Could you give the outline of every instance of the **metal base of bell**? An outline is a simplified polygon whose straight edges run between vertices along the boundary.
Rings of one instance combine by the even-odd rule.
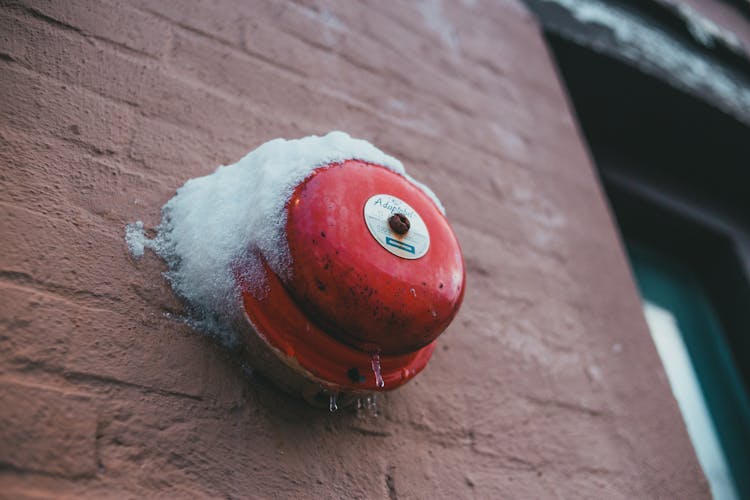
[[[296,362],[295,358],[289,357],[269,344],[255,328],[243,308],[239,308],[233,323],[235,331],[239,333],[242,340],[246,347],[245,355],[251,367],[261,373],[278,387],[294,397],[300,397],[314,407],[330,409],[332,395],[335,399],[336,406],[340,408],[352,405],[359,399],[372,395],[373,391],[344,391],[316,378]]]

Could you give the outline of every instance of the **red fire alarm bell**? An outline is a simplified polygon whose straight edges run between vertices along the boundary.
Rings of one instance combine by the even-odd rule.
[[[286,239],[291,261],[286,275],[276,275],[264,261],[266,289],[263,293],[252,292],[251,284],[243,282],[241,269],[235,273],[240,284],[242,304],[238,325],[253,365],[291,392],[298,393],[314,404],[327,405],[332,395],[344,404],[356,397],[401,386],[422,370],[429,360],[438,337],[455,317],[464,295],[465,273],[462,254],[456,237],[438,206],[424,191],[404,177],[379,165],[353,160],[321,167],[297,186],[287,203]]]

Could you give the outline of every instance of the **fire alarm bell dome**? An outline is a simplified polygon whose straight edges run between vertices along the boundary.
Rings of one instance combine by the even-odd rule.
[[[147,238],[141,221],[126,226],[126,242],[136,259],[149,247],[167,263],[166,277],[175,292],[187,302],[192,325],[232,348],[242,343],[251,366],[282,387],[316,404],[335,406],[371,392],[394,389],[411,379],[425,367],[435,347],[436,339],[454,318],[464,295],[465,274],[461,249],[432,191],[408,177],[401,163],[368,143],[340,132],[291,140],[275,139],[263,144],[232,165],[220,167],[209,175],[188,180],[162,208],[162,219],[153,238]]]
[[[244,319],[251,328],[243,329],[255,364],[266,365],[288,388],[314,398],[316,392],[353,394],[392,389],[404,384],[424,368],[434,349],[436,338],[444,331],[456,314],[463,298],[465,275],[462,254],[456,238],[440,208],[426,192],[405,177],[382,166],[357,160],[348,160],[319,168],[295,188],[286,205],[285,241],[288,245],[289,264],[285,273],[277,274],[264,262],[267,287],[263,294],[253,293],[250,284],[241,285]],[[321,404],[326,400],[324,395],[318,395]]]

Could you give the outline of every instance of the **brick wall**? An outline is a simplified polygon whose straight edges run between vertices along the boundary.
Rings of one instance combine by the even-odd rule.
[[[637,295],[599,186],[537,25],[517,1],[367,2],[284,2],[231,0],[182,2],[31,0],[1,3],[0,15],[0,495],[15,498],[115,497],[386,498],[690,498],[709,495],[643,320]],[[231,163],[267,139],[323,133],[334,128],[364,138],[403,160],[412,175],[432,186],[443,201],[465,252],[469,278],[464,306],[424,373],[409,385],[380,399],[378,418],[318,411],[279,392],[259,376],[247,377],[229,355],[169,315],[182,309],[159,274],[165,267],[152,253],[137,262],[128,257],[123,225],[136,219],[157,224],[160,207],[186,179],[211,172],[217,165]]]

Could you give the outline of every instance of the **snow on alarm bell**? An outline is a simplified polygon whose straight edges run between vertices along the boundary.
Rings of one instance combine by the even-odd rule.
[[[188,302],[192,324],[211,333],[228,345],[243,343],[251,365],[287,391],[298,394],[314,405],[346,404],[358,397],[402,386],[425,367],[435,347],[436,340],[456,315],[464,294],[465,272],[461,250],[439,201],[430,190],[407,175],[401,163],[365,141],[353,139],[343,132],[332,132],[323,137],[312,136],[296,140],[277,139],[267,142],[233,165],[218,168],[212,175],[189,180],[164,207],[155,239],[146,239],[141,221],[126,227],[126,239],[132,254],[142,256],[145,247],[151,248],[168,263],[167,277],[174,290]]]

